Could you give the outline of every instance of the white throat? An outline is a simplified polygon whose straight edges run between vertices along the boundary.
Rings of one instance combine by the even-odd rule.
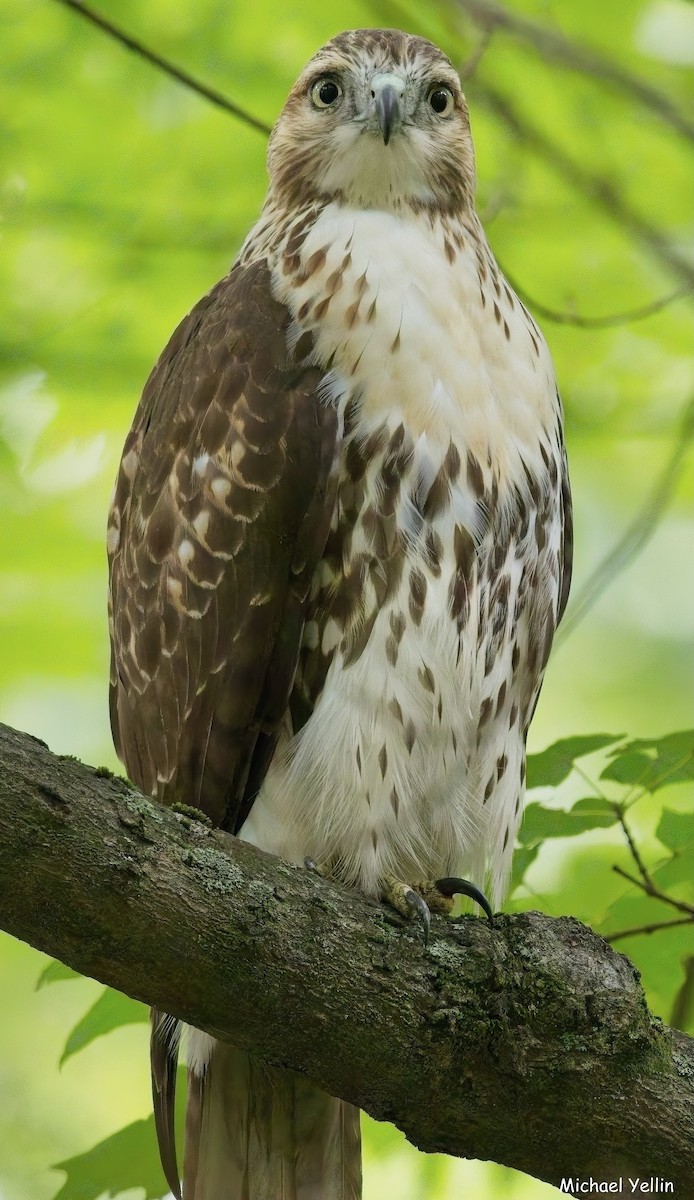
[[[476,217],[464,225],[440,222],[433,227],[427,215],[397,214],[330,203],[320,214],[304,239],[298,258],[279,257],[273,281],[277,297],[289,306],[297,334],[309,328],[314,335],[314,357],[317,363],[331,362],[335,394],[360,389],[365,418],[381,419],[397,414],[416,437],[422,434],[444,448],[451,439],[468,446],[480,461],[495,461],[514,475],[519,471],[517,448],[537,446],[538,428],[553,425],[555,399],[551,359],[536,326],[500,275]],[[407,263],[406,283],[401,264]]]

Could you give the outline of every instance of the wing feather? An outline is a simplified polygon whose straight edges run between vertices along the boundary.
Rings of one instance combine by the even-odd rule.
[[[111,716],[116,749],[140,789],[164,802],[198,805],[217,824],[237,832],[270,763],[293,684],[311,575],[324,550],[335,500],[339,425],[336,410],[320,399],[321,369],[290,357],[285,343],[290,314],[273,298],[266,266],[236,268],[203,299],[179,326],[150,376],[124,449],[110,520]]]
[[[150,1050],[151,1078],[155,1124],[162,1166],[167,1183],[176,1200],[181,1200],[181,1192],[176,1149],[175,1130],[175,1104],[178,1051],[177,1021],[153,1008],[150,1014],[151,1025]]]

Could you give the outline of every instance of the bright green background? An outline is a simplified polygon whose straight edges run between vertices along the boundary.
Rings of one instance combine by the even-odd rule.
[[[0,1],[0,719],[45,738],[54,750],[114,766],[106,708],[105,514],[122,442],[147,372],[178,319],[226,270],[259,208],[265,185],[263,139],[133,57],[51,0]],[[467,86],[477,150],[480,207],[502,266],[535,298],[554,308],[596,316],[627,309],[668,293],[683,282],[633,232],[625,232],[585,190],[571,185],[500,121],[489,106],[484,88],[493,86],[584,171],[602,176],[682,253],[691,253],[692,147],[633,98],[579,74],[544,64],[527,46],[498,32]],[[554,354],[565,405],[576,510],[577,553],[574,596],[645,504],[679,437],[679,422],[693,391],[691,298],[641,322],[591,332],[541,320]],[[1,1200],[50,1200],[63,1178],[47,1166],[83,1151],[150,1110],[145,1027],[133,1024],[96,1041],[56,1070],[68,1032],[102,990],[92,981],[63,982],[34,993],[43,956],[3,936],[0,945],[0,1192]],[[660,735],[691,723],[691,450],[687,447],[672,502],[652,538],[555,652],[531,734],[535,751],[562,736],[605,730],[634,737]],[[406,12],[388,3],[219,4],[218,0],[103,0],[103,12],[270,123],[302,63],[329,35],[352,25],[397,24],[435,37],[460,64],[480,40],[452,3],[421,4]],[[668,94],[683,112],[694,98],[694,6],[684,0],[517,0],[509,6],[592,46]],[[612,930],[670,914],[639,897],[609,869],[628,860],[619,833],[611,828],[545,844],[512,903],[580,917]],[[502,1168],[423,1157],[390,1128],[368,1123],[365,1200],[439,1200],[460,1196],[538,1200],[557,1192]],[[694,939],[687,929],[619,944],[638,961],[655,1010],[668,1018]],[[680,784],[636,805],[632,821],[649,861],[660,862],[668,843],[654,839],[661,805],[690,814],[692,801]],[[681,864],[666,877],[678,895],[692,894]],[[560,803],[589,794],[575,775]],[[601,765],[588,759],[585,767],[594,779]]]

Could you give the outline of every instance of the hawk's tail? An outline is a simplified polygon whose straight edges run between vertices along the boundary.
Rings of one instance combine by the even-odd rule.
[[[249,1054],[223,1043],[216,1043],[202,1075],[189,1070],[184,1159],[183,1200],[361,1200],[361,1145],[358,1109],[347,1103],[329,1096],[301,1076],[269,1066]],[[160,1117],[156,1129],[166,1131],[171,1124]]]

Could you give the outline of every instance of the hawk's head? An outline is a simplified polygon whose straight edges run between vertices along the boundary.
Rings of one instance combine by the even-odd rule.
[[[458,76],[446,56],[429,41],[394,30],[354,30],[336,36],[311,59],[292,90],[271,136],[268,159],[273,194],[295,205],[316,198],[341,201],[361,207],[432,209],[450,214],[471,207],[474,188],[474,159],[468,112]]]

